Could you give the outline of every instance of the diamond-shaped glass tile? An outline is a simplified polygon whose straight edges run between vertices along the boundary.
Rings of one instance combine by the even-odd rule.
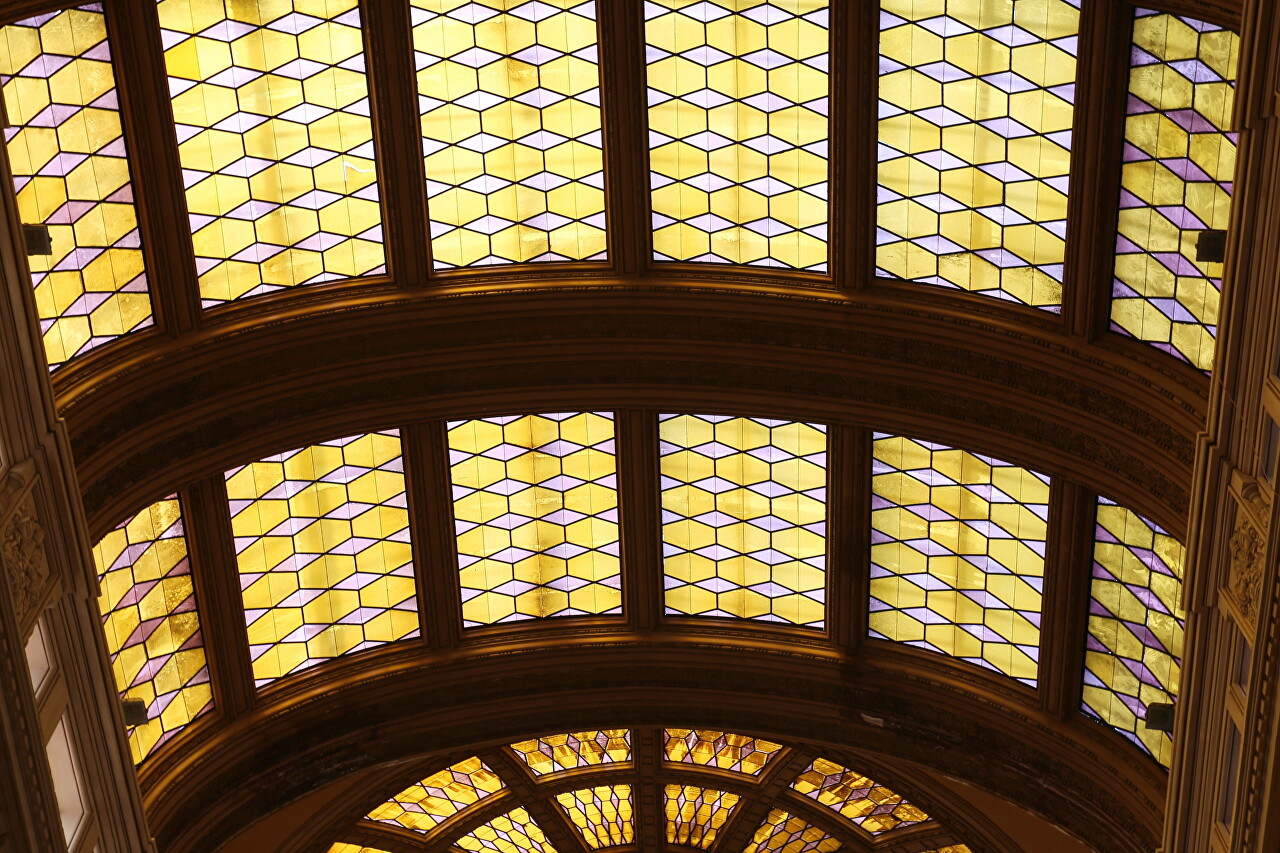
[[[524,808],[517,808],[492,820],[456,841],[455,845],[463,850],[484,853],[491,851],[498,853],[556,853],[556,849],[544,835],[542,830]]]
[[[511,748],[528,766],[536,776],[582,767],[631,761],[630,731],[626,729],[610,730],[598,730],[555,734],[513,744]]]
[[[1212,367],[1223,264],[1196,261],[1196,242],[1201,231],[1227,228],[1236,156],[1236,134],[1227,131],[1231,127],[1239,38],[1229,30],[1190,18],[1138,8],[1134,23],[1115,271],[1111,309],[1112,329],[1145,341],[1207,372]]]
[[[671,784],[664,787],[665,836],[668,844],[679,844],[705,850],[710,846],[738,803],[740,798],[736,794],[693,786]]]
[[[396,430],[343,438],[283,453],[225,472],[254,673],[259,685],[340,655],[418,635],[418,616],[400,440]]]
[[[706,730],[667,729],[665,733],[664,754],[667,761],[705,765],[754,775],[758,775],[767,763],[778,754],[782,747],[778,744],[746,735]]]
[[[818,758],[792,784],[792,789],[827,806],[872,835],[876,835],[930,820],[927,814],[892,791],[861,774],[830,761]]]
[[[689,4],[686,0],[655,0],[645,3],[646,24],[648,117],[655,259],[729,263],[823,271],[827,269],[829,77],[828,0],[719,0]]]
[[[1148,705],[1173,702],[1178,693],[1184,636],[1185,614],[1182,601],[1185,548],[1168,533],[1130,510],[1099,497],[1098,502],[1088,640],[1084,678],[1084,711],[1110,725],[1168,768],[1172,757],[1171,735],[1144,727]]]
[[[874,637],[899,641],[970,661],[1034,685],[1037,677],[1049,478],[996,459],[937,444],[895,436],[875,434],[873,470],[870,634]]]
[[[103,10],[97,3],[32,17],[0,28],[0,79],[8,121],[4,133],[21,222],[49,226],[53,254],[28,256],[47,362],[53,368],[123,334],[152,324],[152,313]]]
[[[481,0],[460,4],[454,0],[412,0],[412,19],[427,180],[433,259],[437,268],[535,261],[603,260],[606,251],[600,99],[595,0],[558,0],[554,3]]]
[[[213,704],[178,498],[175,494],[151,505],[115,528],[98,542],[93,553],[101,587],[99,606],[115,679],[122,699],[138,699],[147,703],[148,723],[128,729],[128,741],[136,765]]]
[[[826,427],[818,424],[721,416],[664,414],[659,417],[666,613],[684,615],[700,615],[754,619],[820,628],[825,616]]]
[[[499,777],[477,757],[471,757],[430,776],[404,790],[370,812],[367,819],[405,827],[416,832],[427,833],[445,820],[485,799],[505,787]]]
[[[958,288],[1055,311],[1060,308],[1080,0],[1012,0],[1000,4],[976,0],[881,0],[878,155],[877,262],[878,274]]]
[[[552,413],[450,422],[448,435],[464,622],[468,626],[555,616],[615,614],[621,612],[616,470],[612,413]]]
[[[160,0],[158,8],[202,300],[208,306],[293,286],[383,272],[384,252],[362,33],[357,0]]]
[[[572,791],[556,795],[556,800],[574,826],[580,832],[590,848],[598,849],[631,844],[634,840],[633,804],[630,785],[611,785]]]
[[[772,809],[742,853],[829,853],[841,849],[841,843],[821,829],[810,824],[802,818],[796,817],[781,809]]]

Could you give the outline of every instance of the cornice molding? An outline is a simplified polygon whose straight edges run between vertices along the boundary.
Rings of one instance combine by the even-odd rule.
[[[852,751],[920,764],[987,789],[1067,829],[1097,848],[1118,851],[1150,850],[1159,831],[1164,778],[1158,768],[1127,749],[1117,751],[1104,728],[1085,722],[1063,726],[1035,708],[992,691],[982,680],[965,678],[965,665],[952,662],[947,680],[905,663],[861,666],[853,673],[836,657],[703,642],[618,641],[559,647],[537,644],[501,652],[461,649],[434,656],[420,642],[387,647],[329,667],[323,680],[298,678],[299,691],[265,696],[256,711],[183,740],[183,748],[160,753],[141,770],[153,828],[162,849],[176,853],[204,853],[232,834],[316,787],[362,769],[404,759],[406,751],[441,744],[470,753],[547,732],[617,726],[679,724],[753,733],[785,742],[800,740],[823,752]],[[1083,813],[1075,804],[1101,798],[1114,804],[1105,814]],[[857,710],[883,718],[884,728],[864,723]]]

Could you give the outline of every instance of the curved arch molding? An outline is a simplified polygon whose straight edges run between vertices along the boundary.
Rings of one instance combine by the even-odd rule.
[[[385,765],[388,790],[435,755],[440,761],[551,731],[682,723],[802,743],[824,754],[862,756],[856,765],[886,771],[899,762],[921,765],[980,786],[1064,828],[1095,848],[1124,853],[1151,850],[1159,842],[1165,778],[1154,762],[1135,762],[1129,750],[1115,749],[1110,732],[1081,718],[1067,725],[1017,704],[1015,684],[948,677],[947,667],[842,662],[829,652],[777,648],[694,636],[656,640],[585,630],[573,632],[574,642],[550,646],[520,636],[440,657],[413,643],[369,652],[266,691],[258,708],[230,724],[212,720],[188,733],[183,750],[159,754],[141,770],[152,830],[162,851],[210,853],[242,829],[322,786]],[[1080,803],[1108,802],[1107,809],[1081,809]]]
[[[1202,376],[1127,340],[1085,344],[1065,334],[1055,319],[949,292],[879,288],[852,296],[780,285],[730,288],[704,279],[675,287],[668,278],[572,286],[546,281],[500,292],[458,284],[420,291],[346,285],[258,300],[213,314],[201,330],[173,337],[151,332],[63,369],[54,377],[59,409],[68,424],[92,534],[100,535],[128,512],[169,488],[291,444],[424,419],[534,410],[684,406],[866,425],[954,444],[1078,481],[1134,508],[1174,532],[1185,527],[1195,436],[1203,422],[1208,387]]]

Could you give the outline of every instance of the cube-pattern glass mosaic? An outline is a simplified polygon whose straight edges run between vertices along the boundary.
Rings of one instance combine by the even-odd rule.
[[[384,252],[358,0],[282,0],[246,2],[239,0],[161,0],[158,9],[202,301],[208,306],[293,286],[382,272]]]
[[[821,271],[827,270],[829,63],[828,0],[719,0],[691,3],[686,0],[655,0],[645,3],[649,142],[655,259],[662,260],[717,262]]]
[[[128,729],[128,739],[134,763],[138,764],[213,704],[179,502],[175,494],[151,505],[113,529],[97,543],[93,552],[101,588],[99,606],[116,683],[122,699],[138,699],[147,703],[148,723]]]
[[[396,430],[343,438],[281,453],[225,473],[255,679],[259,685],[341,655],[417,635],[418,619],[400,440]]]
[[[1109,724],[1168,768],[1172,755],[1172,740],[1168,734],[1145,728],[1146,710],[1153,703],[1171,703],[1177,698],[1184,637],[1185,612],[1182,601],[1185,548],[1167,532],[1132,511],[1100,498],[1097,511],[1091,603],[1084,680],[1084,712]]]
[[[633,807],[631,785],[615,785],[598,787],[557,794],[556,800],[590,847],[596,849],[629,844],[634,841]]]
[[[858,773],[833,762],[818,758],[792,784],[792,789],[825,805],[873,835],[877,835],[899,828],[904,828],[930,819],[926,813],[889,789]]]
[[[494,819],[457,840],[454,845],[464,850],[479,853],[493,851],[500,853],[556,853],[556,849],[545,837],[542,830],[524,808],[516,808],[506,814]]]
[[[613,415],[609,413],[554,413],[449,422],[448,437],[464,624],[471,626],[555,616],[615,614],[622,611]]]
[[[825,616],[826,498],[826,426],[818,424],[724,416],[664,414],[659,421],[665,600],[667,614],[744,618],[822,628]]]
[[[672,785],[664,785],[665,836],[668,843],[685,845],[701,849],[709,847],[738,804],[740,798],[736,794],[693,786]]]
[[[413,0],[411,10],[428,193],[433,260],[437,268],[534,261],[601,260],[606,248],[596,10],[595,0],[516,1],[511,0]]]
[[[340,843],[333,844],[326,853],[389,853],[381,849],[369,847],[358,844]]]
[[[782,748],[779,744],[741,734],[704,730],[665,729],[664,755],[667,761],[705,765],[754,775],[758,775],[767,763],[775,757]]]
[[[574,732],[550,735],[513,744],[511,748],[536,776],[582,767],[631,761],[630,730],[624,729]]]
[[[1112,328],[1147,342],[1203,370],[1212,369],[1221,282],[1222,264],[1196,261],[1196,242],[1201,231],[1227,228],[1236,155],[1236,134],[1230,133],[1239,38],[1231,31],[1189,18],[1139,8],[1134,23],[1115,272],[1111,310]]]
[[[53,254],[28,256],[41,332],[48,364],[53,368],[116,337],[152,324],[152,313],[104,16],[100,2],[42,15],[0,27],[0,77],[8,123],[4,131],[20,219],[26,224],[45,224],[49,229]]]
[[[1079,0],[881,0],[877,238],[877,274],[957,288],[1056,311],[1060,308],[1075,81]]]
[[[472,757],[434,774],[407,788],[370,812],[367,819],[400,826],[417,832],[426,833],[447,819],[492,795],[504,787],[500,778],[477,757]]]
[[[743,853],[829,853],[840,849],[841,843],[821,829],[810,824],[802,818],[796,817],[783,810],[772,809],[745,849]]]
[[[1037,676],[1049,485],[1048,477],[994,458],[942,445],[902,437],[875,434],[873,468],[870,636],[903,642],[969,661],[1033,685]]]

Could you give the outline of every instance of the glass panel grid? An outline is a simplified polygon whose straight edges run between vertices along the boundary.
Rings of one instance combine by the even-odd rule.
[[[158,9],[201,294],[206,307],[287,287],[384,272],[384,253],[358,0],[275,0],[266,3],[237,0],[161,0]]]
[[[667,761],[705,765],[754,775],[758,775],[767,763],[777,756],[782,747],[778,744],[745,735],[704,730],[665,729],[664,755]]]
[[[772,809],[761,826],[757,830],[743,853],[822,853],[829,853],[840,849],[840,842],[820,829],[807,823],[804,819],[793,816],[784,810]]]
[[[648,117],[655,259],[729,263],[827,271],[829,62],[828,2],[821,0],[724,0],[691,3],[686,0],[656,0],[644,3],[646,19]]]
[[[878,228],[877,274],[953,287],[1055,311],[1060,310],[1080,0],[1013,0],[997,3],[980,0],[881,0]]]
[[[327,853],[389,853],[379,848],[369,847],[357,844],[344,843],[340,842],[334,844],[328,849]]]
[[[617,614],[622,611],[613,414],[596,412],[528,415],[449,422],[448,437],[464,623],[468,627],[554,616]]]
[[[512,744],[511,747],[536,776],[582,767],[631,761],[632,754],[629,729],[614,729],[556,734]]]
[[[524,3],[511,0],[413,0],[411,9],[429,203],[433,259],[437,268],[535,261],[603,260],[606,248],[600,99],[595,0],[556,0]]]
[[[735,794],[692,786],[664,785],[664,809],[666,817],[666,839],[669,844],[678,844],[704,849],[710,846],[738,803],[739,797]]]
[[[792,784],[792,789],[829,807],[873,835],[931,820],[926,813],[889,789],[858,773],[833,762],[818,758]]]
[[[1131,335],[1206,371],[1212,368],[1222,272],[1222,264],[1196,261],[1196,242],[1203,229],[1227,229],[1236,155],[1236,134],[1226,131],[1231,127],[1239,37],[1228,30],[1190,18],[1139,8],[1135,13],[1111,321],[1114,330]]]
[[[517,808],[487,823],[457,841],[456,846],[464,850],[477,852],[492,851],[499,853],[556,853],[556,849],[545,837],[541,829],[524,808]]]
[[[1172,739],[1167,733],[1146,729],[1143,724],[1149,704],[1173,702],[1178,692],[1185,620],[1181,597],[1185,548],[1165,531],[1131,511],[1100,497],[1098,503],[1088,641],[1084,679],[1084,711],[1116,729],[1168,768],[1172,757]]]
[[[187,552],[180,505],[176,495],[170,495],[122,523],[98,542],[93,551],[101,588],[99,603],[112,668],[122,699],[138,699],[147,703],[148,723],[128,729],[128,739],[134,763],[139,764],[158,747],[177,734],[187,724],[212,706],[212,695]]]
[[[0,78],[9,125],[4,131],[21,222],[49,226],[53,254],[28,256],[47,361],[52,368],[128,332],[152,325],[151,307],[102,4],[95,3],[26,19],[0,28]]]
[[[629,844],[634,841],[633,804],[630,784],[597,787],[558,794],[555,798],[567,815],[570,821],[580,832],[590,847],[596,849]]]
[[[504,788],[500,778],[477,757],[472,757],[432,775],[399,793],[369,813],[368,819],[401,826],[420,833],[426,833],[447,819]]]
[[[724,416],[666,414],[659,416],[666,613],[670,614],[743,618],[822,628],[825,616],[826,494],[826,426],[818,424]]]
[[[418,635],[418,617],[399,434],[394,430],[339,439],[279,454],[225,473],[254,672],[258,686],[340,655]]]
[[[903,642],[959,658],[1008,675],[1032,686],[1036,684],[1048,506],[1049,478],[999,460],[942,445],[877,433],[874,440],[870,636]]]

